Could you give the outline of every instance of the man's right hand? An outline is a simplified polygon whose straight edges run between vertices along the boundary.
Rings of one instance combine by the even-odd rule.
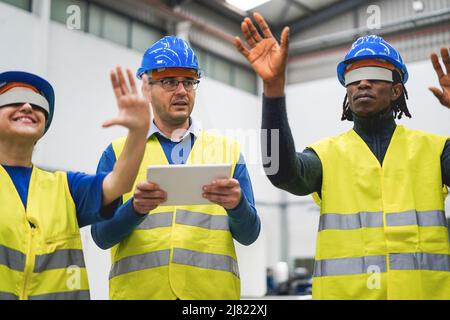
[[[441,91],[439,88],[433,87],[429,88],[439,101],[444,106],[450,109],[450,57],[449,50],[444,47],[440,50],[442,58],[446,70],[446,74],[443,70],[439,61],[438,55],[434,53],[431,54],[431,60],[435,71],[438,77],[439,82],[442,89]]]
[[[157,184],[149,182],[140,182],[137,186],[133,198],[133,206],[134,210],[140,214],[146,214],[150,211],[153,210],[161,204],[166,201],[167,197],[166,192],[159,188]]]
[[[246,48],[239,37],[235,37],[235,46],[240,52],[249,62],[256,73],[261,77],[264,82],[264,92],[266,96],[284,96],[285,74],[288,54],[289,38],[289,28],[285,27],[282,32],[280,46],[277,42],[262,15],[254,12],[254,18],[263,34],[261,35],[249,17],[245,18],[241,25],[241,29],[245,38],[246,42],[250,49]]]

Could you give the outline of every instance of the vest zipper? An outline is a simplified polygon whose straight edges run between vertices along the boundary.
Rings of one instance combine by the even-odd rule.
[[[35,241],[36,229],[35,225],[30,222],[30,233],[28,249],[25,266],[24,275],[24,281],[21,295],[20,299],[23,300],[27,300],[28,298],[28,293],[27,293],[30,280],[31,277],[34,270],[35,264],[35,245],[36,247]]]

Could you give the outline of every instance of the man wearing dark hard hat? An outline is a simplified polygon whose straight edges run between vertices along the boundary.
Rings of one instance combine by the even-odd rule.
[[[124,81],[120,68],[112,73],[113,88],[117,93],[119,113],[118,117],[105,122],[103,126],[121,125],[129,129],[126,149],[113,171],[107,174],[88,175],[80,172],[46,171],[34,165],[32,159],[34,147],[51,126],[55,107],[55,96],[53,88],[49,82],[35,74],[19,71],[0,72],[0,300],[86,300],[90,298],[88,280],[79,228],[110,218],[111,214],[102,208],[109,208],[116,199],[131,189],[144,153],[146,137],[150,121],[150,113],[147,101],[131,92],[136,92],[132,76],[130,77],[131,89]],[[122,89],[128,92],[118,93]]]
[[[362,37],[356,40],[337,69],[339,82],[346,88],[342,119],[354,121],[353,129],[338,136],[324,139],[311,145],[301,153],[296,153],[287,118],[284,94],[285,72],[287,62],[289,29],[285,28],[282,32],[280,46],[272,35],[263,17],[256,13],[254,17],[262,32],[258,32],[249,17],[243,20],[241,27],[249,49],[236,37],[235,44],[264,82],[263,117],[262,128],[280,129],[280,172],[267,176],[275,186],[297,195],[313,194],[321,209],[313,279],[313,299],[450,299],[450,256],[448,232],[444,210],[445,195],[450,184],[450,143],[447,137],[410,129],[394,122],[404,116],[411,117],[406,104],[407,94],[404,85],[408,79],[407,69],[396,49],[380,37],[375,35]],[[433,53],[432,62],[443,90],[431,89],[443,106],[450,108],[450,75],[443,72],[437,56]],[[446,69],[450,70],[449,50],[442,48],[441,52]]]
[[[144,54],[141,66],[137,72],[137,78],[148,75],[150,87],[142,91],[151,104],[154,112],[154,120],[149,130],[146,152],[133,191],[123,196],[122,205],[117,211],[113,219],[93,226],[92,236],[99,247],[106,249],[111,247],[112,265],[110,275],[110,299],[240,299],[240,280],[237,260],[233,239],[245,245],[253,243],[259,235],[260,223],[255,207],[250,178],[237,142],[233,139],[202,130],[191,116],[195,101],[196,89],[200,81],[201,75],[196,55],[186,41],[174,36],[167,36],[154,43]],[[146,181],[146,170],[149,165],[200,164],[217,164],[228,163],[233,167],[230,177],[216,180],[204,187],[204,197],[210,201],[209,205],[168,206],[163,204],[167,195],[157,184]],[[113,169],[116,158],[121,154],[125,138],[114,141],[105,151],[99,163],[98,172],[107,172]]]

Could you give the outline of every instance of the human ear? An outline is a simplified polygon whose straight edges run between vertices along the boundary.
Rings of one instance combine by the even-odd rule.
[[[392,101],[395,101],[402,95],[403,91],[403,87],[401,83],[397,83],[392,85],[391,93],[391,97]]]

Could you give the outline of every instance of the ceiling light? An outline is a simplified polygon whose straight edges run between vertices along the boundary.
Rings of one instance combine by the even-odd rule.
[[[271,0],[226,0],[226,2],[235,7],[241,10],[246,11],[250,10],[263,4],[270,1]]]
[[[412,5],[413,5],[413,10],[416,12],[420,12],[424,10],[424,4],[423,2],[419,0],[420,1],[414,1]]]

